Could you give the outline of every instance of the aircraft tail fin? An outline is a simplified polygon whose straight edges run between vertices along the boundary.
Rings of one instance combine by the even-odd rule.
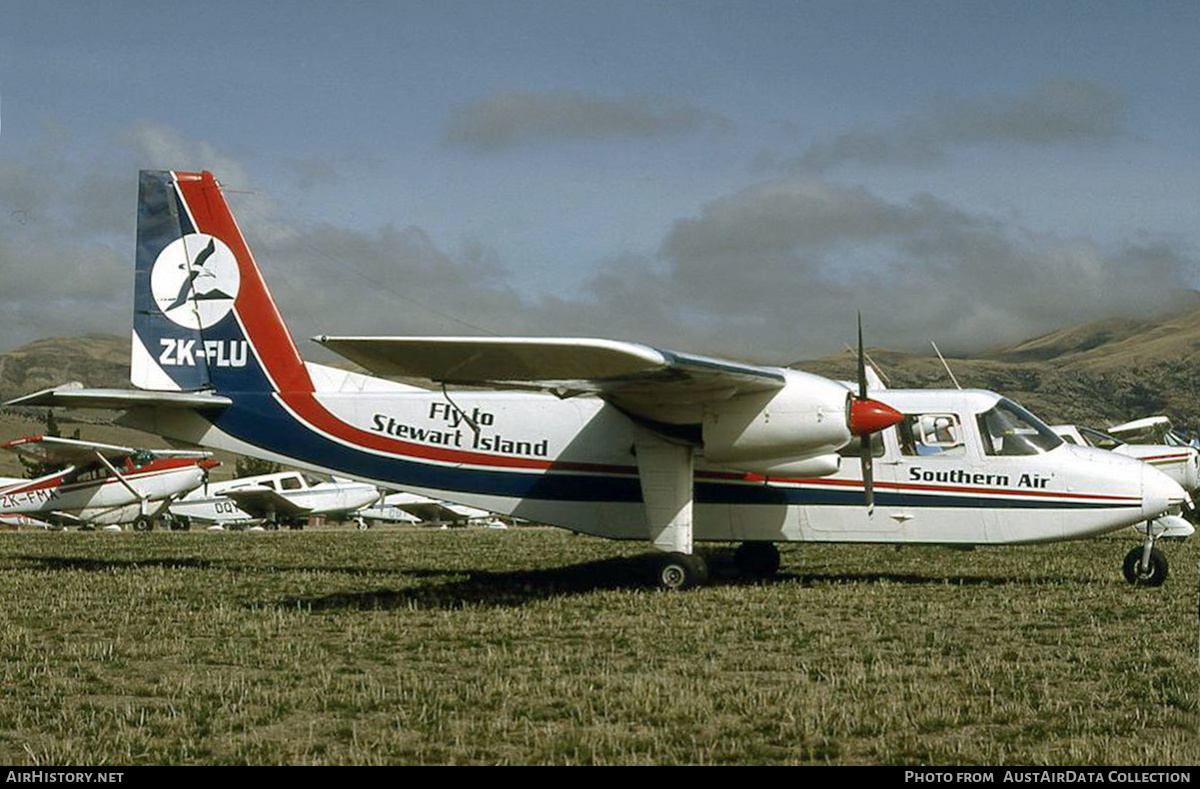
[[[266,391],[312,391],[312,382],[297,349],[284,324],[216,179],[210,172],[141,171],[139,182],[131,383],[138,388],[173,391],[261,392]]]

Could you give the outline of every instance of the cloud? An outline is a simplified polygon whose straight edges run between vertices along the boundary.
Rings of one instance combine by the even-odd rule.
[[[707,204],[698,217],[677,221],[666,235],[660,253],[667,289],[688,311],[707,317],[708,342],[734,354],[738,344],[777,356],[796,349],[792,357],[834,351],[853,334],[854,312],[861,308],[876,344],[903,349],[924,348],[932,338],[944,349],[973,352],[1100,316],[1155,314],[1196,275],[1197,261],[1166,240],[1124,244],[1109,248],[1092,241],[1035,233],[1005,219],[966,212],[926,194],[901,202],[885,200],[860,187],[845,187],[814,179],[793,178],[749,188]],[[648,284],[664,280],[663,274],[647,271]]]
[[[928,194],[889,200],[862,186],[844,186],[814,177],[787,177],[720,196],[665,228],[654,253],[621,252],[595,262],[585,286],[570,296],[545,296],[518,289],[500,254],[483,242],[447,248],[418,227],[355,228],[301,221],[254,181],[238,160],[210,145],[182,137],[168,128],[140,124],[123,137],[124,153],[100,159],[91,169],[0,160],[0,311],[6,348],[46,336],[96,331],[128,332],[136,161],[212,168],[229,187],[228,200],[305,355],[323,358],[305,338],[317,334],[520,334],[612,337],[682,350],[776,363],[837,352],[854,337],[855,311],[862,309],[869,343],[899,349],[925,349],[933,338],[944,351],[971,352],[1092,319],[1117,315],[1142,317],[1172,306],[1171,296],[1188,291],[1198,262],[1180,241],[1148,235],[1115,245],[1033,231],[1004,216],[966,211]],[[27,211],[23,224],[12,214]]]
[[[792,172],[821,173],[846,164],[929,167],[944,160],[953,149],[982,145],[1013,145],[1031,147],[1110,143],[1122,137],[1127,103],[1124,96],[1102,85],[1082,80],[1056,79],[1044,81],[1028,94],[1009,98],[949,104],[906,119],[887,129],[858,128],[812,144],[799,156],[786,164]]]
[[[477,153],[493,152],[522,146],[618,137],[648,139],[694,133],[707,128],[725,129],[731,125],[728,119],[667,98],[637,95],[614,98],[597,96],[579,91],[561,89],[547,92],[504,91],[454,109],[444,130],[443,141],[446,145],[464,147]]]

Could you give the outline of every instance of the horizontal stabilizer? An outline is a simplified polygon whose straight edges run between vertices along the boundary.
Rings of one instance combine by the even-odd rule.
[[[128,389],[86,388],[80,383],[72,382],[13,399],[4,404],[10,406],[41,406],[87,408],[122,410],[140,407],[158,407],[199,409],[203,410],[225,408],[233,403],[229,398],[209,393],[152,391]]]

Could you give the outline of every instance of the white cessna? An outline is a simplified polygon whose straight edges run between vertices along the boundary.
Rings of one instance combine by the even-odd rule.
[[[172,438],[329,473],[603,537],[649,541],[663,553],[657,580],[668,589],[704,583],[707,565],[693,550],[696,541],[739,541],[738,564],[752,572],[771,572],[778,563],[774,542],[1012,543],[1075,539],[1158,518],[1184,499],[1178,485],[1139,461],[1066,449],[1041,422],[1017,410],[1018,430],[1047,435],[1046,443],[998,468],[996,454],[985,452],[979,418],[992,411],[1000,397],[985,393],[957,418],[963,455],[956,461],[922,458],[920,467],[888,466],[874,487],[870,443],[859,441],[904,420],[898,410],[868,398],[861,360],[858,390],[820,376],[597,339],[438,337],[320,337],[318,341],[379,375],[416,375],[443,385],[431,391],[303,361],[282,320],[215,178],[208,172],[143,171],[140,176],[131,380],[139,390],[88,390],[66,386],[22,398],[13,403],[124,409],[123,422]],[[842,452],[859,453],[861,470],[857,476],[840,462]],[[500,391],[450,391],[452,384],[488,385]]]
[[[7,442],[0,447],[46,464],[66,467],[31,480],[9,480],[0,487],[0,523],[48,528],[65,522],[85,526],[131,523],[139,530],[147,530],[164,512],[172,500],[201,485],[211,468],[220,464],[207,452],[168,450],[147,450],[48,436],[32,436]]]

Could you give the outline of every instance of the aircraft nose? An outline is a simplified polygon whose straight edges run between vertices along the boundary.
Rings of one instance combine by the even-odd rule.
[[[1145,463],[1142,472],[1142,515],[1148,519],[1155,518],[1173,507],[1182,505],[1187,499],[1186,491],[1173,479]]]

